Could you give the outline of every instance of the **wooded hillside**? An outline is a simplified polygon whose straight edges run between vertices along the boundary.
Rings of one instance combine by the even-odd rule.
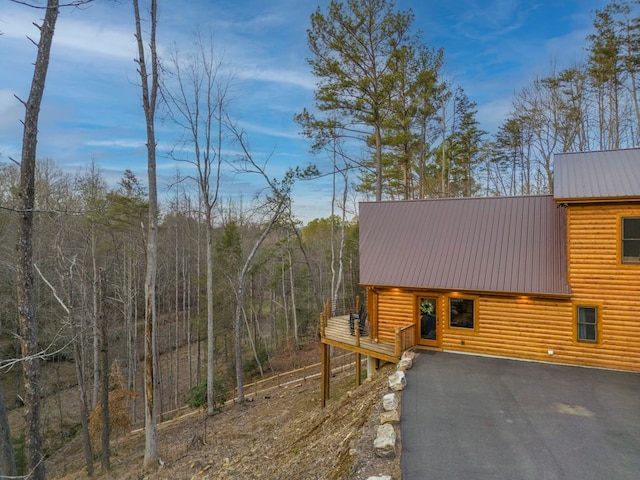
[[[10,410],[25,402],[30,412],[38,412],[40,393],[28,379],[38,377],[41,365],[74,365],[75,382],[87,404],[76,423],[88,436],[87,417],[106,397],[110,371],[117,370],[136,399],[129,408],[132,422],[142,417],[143,380],[157,393],[154,416],[183,406],[207,403],[210,416],[227,393],[243,383],[272,371],[271,356],[284,350],[294,359],[305,345],[317,337],[318,317],[327,298],[339,314],[355,306],[359,279],[357,200],[367,198],[386,200],[488,195],[523,195],[553,192],[553,157],[555,153],[632,147],[640,145],[640,2],[618,0],[593,13],[593,33],[584,39],[586,62],[530,79],[530,84],[514,95],[511,110],[496,132],[487,133],[477,119],[477,103],[446,75],[447,51],[425,43],[412,11],[400,11],[388,0],[351,0],[315,10],[308,30],[309,66],[316,80],[313,105],[300,105],[296,119],[314,155],[331,158],[332,171],[320,171],[312,162],[273,172],[268,155],[256,153],[229,103],[233,78],[224,74],[221,57],[204,34],[194,36],[195,52],[180,54],[177,46],[162,59],[155,50],[155,15],[131,17],[132,35],[135,22],[140,55],[135,64],[142,84],[148,137],[149,178],[139,178],[128,168],[117,182],[109,183],[97,158],[73,171],[36,152],[37,112],[25,99],[25,144],[32,146],[19,160],[0,156],[0,367],[5,404]],[[300,221],[291,195],[296,182],[311,190],[320,178],[331,178],[331,216]],[[41,479],[42,446],[27,435],[27,464],[21,463],[25,437],[3,426],[0,407],[1,472],[12,472],[10,445],[16,445],[19,474],[30,468]],[[157,93],[162,100],[162,118],[180,130],[179,138],[164,141],[175,146],[161,155],[184,167],[169,184],[155,186]],[[256,196],[241,200],[224,197],[222,164],[239,176],[260,179]],[[36,67],[33,84],[46,99],[45,78]],[[51,0],[47,11],[51,17],[62,6],[83,6],[88,0],[63,5]],[[43,397],[56,392],[55,382],[49,379]],[[42,8],[41,3],[26,1],[24,7]],[[35,64],[46,72],[48,57]],[[87,436],[87,465],[93,459]],[[141,361],[146,359],[146,375],[142,376]],[[53,27],[39,30],[53,37]],[[41,38],[38,49],[49,45]]]

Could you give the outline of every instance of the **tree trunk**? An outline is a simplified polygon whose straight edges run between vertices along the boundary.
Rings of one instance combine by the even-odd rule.
[[[337,171],[336,158],[335,144],[334,142],[333,155],[332,195],[331,202],[330,240],[330,251],[331,257],[330,261],[331,277],[331,315],[336,317],[338,306],[338,296],[339,286],[337,286],[336,271],[335,239],[335,214],[336,192],[336,182],[337,184],[336,175]]]
[[[42,448],[43,442],[40,421],[40,368],[38,355],[38,328],[34,310],[33,285],[33,211],[35,200],[35,170],[39,112],[46,82],[50,53],[59,7],[58,0],[48,0],[44,20],[40,30],[40,38],[29,97],[25,105],[25,114],[20,172],[19,200],[20,210],[17,247],[16,287],[17,291],[16,298],[20,331],[21,349],[23,360],[23,376],[25,392],[25,470],[30,473],[33,480],[45,479],[45,466]]]
[[[197,221],[197,248],[196,275],[196,312],[197,310],[196,341],[197,346],[196,349],[196,383],[198,386],[201,382],[201,363],[202,359],[201,354],[201,299],[201,291],[200,287],[201,273],[201,225],[202,221]],[[199,212],[202,205],[201,197],[202,195],[200,191],[199,198]]]
[[[382,177],[383,173],[382,168],[382,131],[381,127],[377,121],[374,126],[375,149],[376,165],[376,201],[379,202],[382,200]]]
[[[187,282],[188,274],[188,269],[186,261],[186,249],[183,248],[183,254],[182,261],[183,269],[182,273],[183,291],[183,322],[186,322],[187,359],[188,369],[188,385],[189,389],[193,387],[192,343],[191,342],[192,337],[191,326],[191,285]]]
[[[92,446],[88,427],[89,407],[83,370],[83,357],[81,347],[81,341],[77,337],[73,341],[76,371],[81,404],[81,425],[83,442],[83,446],[88,476],[93,476],[94,471]],[[71,316],[71,324],[72,328],[77,328],[73,316]]]
[[[74,261],[69,269],[68,306],[61,305],[67,312],[69,319],[69,326],[71,330],[75,361],[76,373],[80,398],[80,405],[81,427],[87,474],[90,478],[94,474],[93,453],[88,423],[89,417],[89,401],[87,397],[84,369],[83,340],[81,334],[83,326],[77,323],[74,313],[74,291],[73,274]]]
[[[340,243],[338,255],[336,259],[335,244],[335,212],[336,192],[335,157],[334,160],[334,170],[332,192],[331,215],[331,230],[330,234],[331,252],[331,266],[332,280],[331,284],[332,292],[332,313],[335,317],[337,313],[339,294],[340,289],[343,282],[343,269],[345,238],[346,206],[348,191],[348,181],[346,173],[342,172],[344,180],[344,187],[342,191],[341,210],[342,210],[340,230]],[[338,266],[338,270],[336,273],[336,263]]]
[[[150,15],[150,37],[149,41],[151,68],[151,77],[147,72],[145,46],[143,41],[138,0],[133,0],[138,51],[138,70],[141,80],[143,109],[145,114],[147,138],[148,172],[149,204],[145,285],[145,447],[143,469],[148,470],[155,468],[158,464],[157,421],[158,408],[156,399],[157,385],[157,351],[156,332],[157,320],[156,303],[157,243],[158,215],[156,169],[156,143],[154,126],[158,83],[158,61],[156,49],[157,1],[151,0]]]
[[[447,197],[447,191],[448,177],[446,167],[446,105],[443,101],[442,108],[442,124],[441,122],[442,130],[441,159],[441,197]]]
[[[248,335],[249,342],[251,346],[253,355],[260,372],[260,375],[263,380],[264,377],[264,373],[263,369],[262,364],[259,358],[256,347],[255,342],[246,313],[243,308],[243,316]]]
[[[292,313],[294,336],[296,350],[296,352],[299,356],[299,345],[298,322],[296,308],[295,285],[294,270],[294,266],[291,251],[288,244],[288,252],[290,271],[290,287],[291,291],[290,295],[291,297]]]
[[[211,214],[208,206],[204,206],[207,208],[206,225],[206,234],[207,284],[207,414],[210,416],[214,415],[215,411],[214,365],[215,360],[214,349],[214,330],[213,307],[213,246],[211,218]]]
[[[175,238],[175,247],[174,251],[175,263],[175,314],[174,365],[175,372],[174,379],[174,408],[178,408],[178,395],[179,393],[178,384],[179,374],[178,376],[179,366],[179,319],[180,315],[179,310],[179,293],[180,277],[179,273],[180,263],[180,258],[178,245],[179,241],[178,218],[177,212],[179,203],[178,192],[176,189],[176,215]]]
[[[281,279],[282,301],[282,305],[285,323],[285,335],[287,346],[289,346],[290,336],[290,326],[288,308],[288,304],[286,292],[286,277],[285,260],[282,256],[281,263]]]
[[[133,255],[133,245],[124,246],[123,263],[122,267],[123,271],[122,281],[124,318],[125,322],[126,336],[127,366],[127,384],[129,389],[136,392],[136,366],[138,361],[136,351],[136,320],[133,313],[134,309],[133,305],[135,296],[134,292]],[[132,423],[136,423],[136,400],[131,401],[131,413]]]
[[[100,386],[100,343],[99,339],[98,304],[98,293],[99,275],[96,263],[95,238],[95,233],[92,231],[91,240],[92,268],[92,274],[93,278],[92,285],[92,304],[93,308],[92,312],[93,328],[93,387],[91,407],[94,409],[98,402]]]
[[[236,382],[237,392],[237,398],[239,406],[244,406],[245,401],[243,380],[244,378],[242,342],[241,343],[242,333],[241,321],[243,308],[242,304],[244,295],[244,280],[243,275],[241,275],[240,282],[236,292],[236,298],[237,302],[234,323],[235,355]]]
[[[98,290],[98,296],[99,300],[98,309],[98,317],[100,329],[100,347],[101,379],[102,426],[101,451],[101,463],[103,470],[110,471],[110,443],[109,400],[109,375],[108,342],[108,329],[106,313],[105,274],[104,270],[100,269],[99,273]]]

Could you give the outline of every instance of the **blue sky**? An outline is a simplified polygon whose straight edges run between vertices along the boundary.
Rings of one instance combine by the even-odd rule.
[[[306,36],[310,14],[319,6],[324,10],[329,1],[283,0],[194,0],[188,1],[160,0],[158,40],[161,56],[175,43],[182,52],[191,47],[194,29],[213,33],[215,44],[234,75],[230,112],[248,134],[255,158],[270,159],[268,170],[271,177],[280,177],[287,167],[315,163],[326,173],[329,169],[328,158],[310,156],[308,141],[301,137],[292,116],[313,104],[314,79],[309,72]],[[38,158],[50,157],[65,171],[74,172],[94,159],[110,182],[116,182],[128,167],[146,184],[145,128],[136,71],[133,11],[130,1],[115,2],[101,0],[86,9],[63,9],[58,20],[41,115]],[[592,32],[592,13],[609,3],[603,0],[569,0],[547,1],[525,0],[396,0],[397,9],[412,9],[415,14],[415,28],[422,31],[424,42],[431,47],[445,49],[445,74],[455,85],[459,85],[478,106],[478,118],[482,128],[492,134],[507,115],[513,95],[537,76],[549,73],[552,64],[561,69],[585,58],[586,36]],[[26,37],[38,38],[34,25],[44,13],[6,0],[0,2],[0,141],[0,163],[20,156],[22,107],[13,95],[27,99],[36,49]],[[330,215],[331,182],[326,178],[296,185],[294,193],[294,213],[304,221]],[[170,123],[158,121],[157,136],[159,142],[158,179],[161,191],[175,178],[177,166],[165,156],[181,135]],[[222,194],[227,197],[242,195],[247,202],[261,185],[258,178],[228,172],[223,179]],[[187,174],[185,165],[180,166],[183,175]]]

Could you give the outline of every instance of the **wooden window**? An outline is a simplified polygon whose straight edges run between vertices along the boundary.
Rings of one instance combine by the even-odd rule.
[[[598,313],[598,307],[592,306],[587,306],[577,305],[577,342],[584,342],[595,343],[599,342],[599,337],[598,332],[599,328]]]
[[[622,251],[622,263],[640,263],[640,217],[622,217],[622,243],[621,247]]]
[[[449,298],[449,326],[453,328],[463,328],[473,330],[475,327],[475,303],[474,299],[464,298],[456,298]]]

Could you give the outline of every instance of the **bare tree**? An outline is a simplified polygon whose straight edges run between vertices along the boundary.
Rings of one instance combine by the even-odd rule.
[[[212,416],[215,412],[214,369],[214,356],[213,241],[213,222],[214,210],[218,200],[221,162],[222,134],[222,121],[229,81],[221,79],[219,73],[221,62],[215,59],[212,39],[206,44],[199,32],[196,38],[196,53],[191,55],[180,55],[176,48],[170,56],[169,65],[171,77],[166,80],[174,79],[177,85],[172,89],[165,81],[163,90],[170,112],[171,119],[185,131],[185,136],[179,148],[170,153],[173,159],[190,164],[195,170],[195,179],[198,185],[205,215],[207,295],[207,413]],[[193,151],[193,156],[186,158],[182,156],[187,147]]]
[[[338,152],[336,148],[336,142],[334,138],[332,156],[333,164],[332,187],[331,214],[331,284],[332,314],[336,315],[337,311],[339,294],[343,280],[343,275],[345,236],[346,210],[346,203],[348,191],[348,170],[338,168],[337,163]],[[335,210],[337,201],[336,194],[336,180],[338,172],[342,176],[344,187],[342,191],[342,199],[339,203],[341,210],[341,220],[339,223],[340,232],[338,254],[336,257],[335,234],[336,220]],[[338,268],[336,269],[336,263]]]
[[[147,140],[149,199],[145,288],[145,447],[143,467],[147,471],[158,464],[157,420],[158,410],[156,399],[156,380],[157,376],[156,353],[156,329],[157,323],[156,304],[157,248],[158,213],[156,170],[155,118],[159,80],[158,73],[158,60],[156,48],[157,0],[151,0],[150,11],[149,58],[151,72],[148,74],[147,55],[142,34],[141,20],[138,0],[133,0],[138,51],[137,64],[141,82],[142,94],[142,103],[146,122]]]
[[[23,361],[23,376],[25,392],[26,421],[25,442],[25,469],[34,480],[45,479],[44,455],[42,450],[43,442],[40,421],[40,361],[37,355],[38,349],[38,327],[34,309],[33,286],[34,282],[33,265],[33,212],[35,200],[35,170],[39,112],[45,87],[51,49],[59,8],[59,0],[48,0],[43,23],[38,27],[40,31],[40,40],[37,44],[37,54],[29,97],[26,102],[22,102],[25,108],[19,191],[20,210],[17,246],[17,278],[16,282],[18,315],[20,331],[21,350]]]
[[[242,171],[246,173],[258,174],[265,181],[269,193],[266,199],[264,207],[267,211],[267,219],[263,225],[259,236],[246,259],[242,269],[238,276],[235,286],[236,308],[234,320],[235,366],[238,404],[244,405],[245,401],[244,395],[243,380],[242,322],[245,287],[248,274],[257,253],[265,240],[276,224],[289,209],[291,201],[291,192],[295,178],[307,178],[317,175],[317,171],[313,165],[302,171],[299,167],[293,169],[289,169],[282,180],[278,181],[269,177],[266,171],[268,160],[263,163],[257,161],[251,152],[246,134],[229,121],[229,129],[242,150]]]
[[[108,328],[106,312],[106,296],[105,292],[106,286],[106,277],[104,269],[101,268],[98,273],[98,317],[100,333],[100,353],[101,375],[102,432],[101,441],[101,463],[103,470],[108,471],[111,469],[110,464],[110,442],[109,399],[109,368],[108,345]]]
[[[68,263],[68,268],[65,274],[59,276],[62,278],[66,277],[68,283],[66,295],[66,301],[59,295],[56,289],[48,279],[44,276],[35,264],[36,270],[44,282],[51,290],[54,297],[57,301],[64,311],[68,319],[68,325],[71,330],[75,364],[81,403],[81,425],[83,440],[83,445],[88,476],[92,476],[94,472],[93,459],[93,452],[90,438],[88,422],[89,418],[89,404],[86,391],[84,374],[83,369],[83,360],[81,340],[79,333],[80,328],[76,319],[74,307],[74,274],[76,263],[75,255]],[[61,258],[60,261],[65,260]]]

